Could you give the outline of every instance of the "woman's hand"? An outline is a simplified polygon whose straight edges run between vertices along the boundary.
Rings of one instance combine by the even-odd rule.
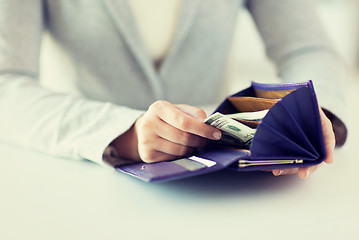
[[[319,109],[320,113],[323,131],[324,137],[325,147],[327,155],[325,160],[324,161],[325,163],[330,164],[333,162],[333,153],[335,145],[335,138],[331,122],[326,116],[321,108]],[[323,164],[321,164],[309,167],[298,168],[284,169],[276,169],[272,171],[273,175],[277,176],[281,175],[297,173],[300,178],[305,178],[307,177],[321,166]]]
[[[221,131],[202,122],[206,117],[205,112],[201,109],[187,105],[174,105],[165,101],[157,101],[150,106],[147,112],[144,113],[127,132],[118,137],[112,144],[116,149],[120,156],[130,159],[143,161],[149,163],[175,159],[183,156],[192,154],[196,148],[205,146],[207,139],[217,140],[221,138]]]

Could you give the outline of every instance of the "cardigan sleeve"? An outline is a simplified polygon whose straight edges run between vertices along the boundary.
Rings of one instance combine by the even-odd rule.
[[[312,0],[248,0],[247,5],[266,47],[266,52],[268,56],[275,64],[278,74],[283,81],[288,82],[299,82],[308,80],[312,80],[314,84],[320,105],[325,109],[325,113],[332,122],[338,146],[344,144],[347,133],[346,127],[341,119],[345,119],[347,72],[344,62],[338,54],[332,44],[322,26],[316,11],[316,6]]]
[[[69,158],[80,159],[87,159],[99,163],[103,163],[103,154],[107,146],[118,136],[127,130],[143,112],[109,103],[93,101],[77,96],[53,92],[42,87],[38,82],[39,70],[39,56],[43,24],[42,0],[2,0],[0,6],[0,140],[6,142],[46,153]]]

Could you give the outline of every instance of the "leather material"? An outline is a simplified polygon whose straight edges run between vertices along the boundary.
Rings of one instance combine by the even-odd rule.
[[[149,182],[154,182],[174,180],[184,178],[190,177],[220,170],[225,168],[238,161],[238,158],[248,158],[248,153],[243,151],[238,151],[231,149],[227,149],[214,147],[211,149],[199,150],[195,157],[199,157],[197,158],[208,160],[216,164],[212,166],[205,166],[205,167],[195,171],[186,168],[174,163],[177,160],[166,162],[161,162],[149,164],[145,163],[140,163],[120,166],[115,168],[117,170],[125,173],[144,181]],[[199,163],[194,160],[187,158],[188,160],[195,161],[197,165]]]
[[[256,96],[259,98],[276,99],[280,99],[287,95],[288,94],[293,91],[293,89],[287,90],[278,90],[268,91],[259,89],[255,89]]]
[[[231,97],[229,98],[228,98],[231,103],[236,109],[239,112],[251,112],[265,110],[270,108],[279,101],[275,99],[270,99],[254,97]]]
[[[150,164],[142,163],[117,167],[116,169],[148,182],[153,181],[162,181],[178,179],[220,170],[224,168],[229,168],[238,171],[253,171],[283,168],[302,167],[315,165],[320,163],[324,160],[326,155],[319,111],[319,108],[312,82],[308,82],[296,84],[266,84],[252,83],[252,86],[228,98],[219,106],[215,112],[220,112],[224,114],[229,114],[238,112],[237,108],[231,101],[232,98],[245,97],[257,98],[256,93],[258,89],[262,92],[280,92],[285,96],[272,106],[259,125],[252,141],[249,151],[245,150],[235,149],[225,146],[216,145],[215,141],[205,148],[198,151],[195,156],[187,158],[192,161],[200,160],[214,162],[214,165],[210,165],[202,168],[186,168],[180,165],[170,162],[163,162]],[[262,161],[281,160],[292,160],[298,162],[292,163],[259,165],[239,166],[239,160],[247,160],[251,163],[256,163],[256,161]]]

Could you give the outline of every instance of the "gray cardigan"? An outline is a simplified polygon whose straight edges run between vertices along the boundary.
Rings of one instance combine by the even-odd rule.
[[[314,6],[310,0],[251,0],[246,2],[239,0],[183,0],[172,48],[157,70],[146,51],[137,30],[131,10],[126,0],[1,0],[0,5],[0,117],[0,139],[23,146],[49,153],[74,158],[86,158],[100,163],[105,148],[114,138],[128,129],[136,119],[150,104],[159,99],[167,100],[173,103],[184,103],[194,105],[219,103],[222,94],[223,76],[226,65],[239,8],[247,7],[252,15],[265,44],[268,56],[276,64],[279,76],[286,82],[296,82],[313,79],[322,105],[340,115],[342,94],[345,78],[344,67],[319,23]],[[59,94],[43,88],[37,83],[39,72],[39,53],[43,29],[47,30],[58,44],[73,61],[77,76],[75,85],[85,98],[81,98],[68,94]]]

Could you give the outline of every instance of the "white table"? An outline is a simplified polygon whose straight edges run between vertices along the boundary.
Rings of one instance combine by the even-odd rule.
[[[351,106],[354,110],[348,123],[350,132],[349,139],[345,147],[335,152],[335,164],[326,165],[306,180],[299,180],[296,176],[274,177],[267,173],[253,174],[239,174],[235,172],[225,171],[173,182],[161,183],[145,183],[120,173],[89,162],[58,158],[0,143],[0,239],[40,239],[174,239],[359,239],[359,198],[358,119],[358,96],[354,93],[359,90],[358,83],[351,88]]]

